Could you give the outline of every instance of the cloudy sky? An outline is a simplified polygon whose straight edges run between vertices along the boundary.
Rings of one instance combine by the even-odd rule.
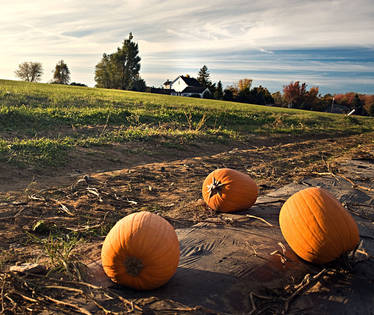
[[[0,79],[16,79],[14,72],[20,63],[27,61],[41,62],[44,70],[42,82],[50,82],[55,64],[62,59],[67,63],[71,72],[71,80],[93,86],[95,67],[104,53],[113,53],[131,31],[139,45],[141,61],[141,75],[149,86],[159,86],[167,79],[173,79],[182,73],[196,76],[198,71],[203,65],[207,65],[213,81],[221,80],[225,86],[244,78],[252,78],[254,86],[262,85],[275,92],[292,81],[306,82],[310,86],[319,86],[322,93],[337,93],[351,91],[374,94],[374,0],[276,0],[223,0],[191,0],[187,2],[179,0],[134,0],[130,1],[110,0],[101,1],[51,0],[0,0]]]

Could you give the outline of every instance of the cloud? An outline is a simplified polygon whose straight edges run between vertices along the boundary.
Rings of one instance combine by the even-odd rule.
[[[49,81],[48,75],[58,60],[64,59],[70,67],[73,80],[94,85],[94,69],[104,52],[113,52],[132,31],[135,35],[134,40],[138,42],[142,59],[142,75],[150,85],[156,85],[163,82],[167,73],[176,74],[180,71],[196,73],[203,64],[207,65],[215,79],[224,74],[227,81],[234,81],[251,74],[267,73],[271,68],[280,76],[288,79],[303,72],[308,79],[308,71],[313,70],[317,78],[323,78],[326,71],[332,74],[336,72],[367,73],[373,70],[373,60],[366,55],[373,54],[374,6],[371,0],[340,0],[324,1],[281,0],[243,1],[210,0],[202,1],[192,0],[187,3],[181,1],[141,0],[76,1],[70,0],[59,2],[40,0],[29,1],[18,0],[1,7],[0,34],[3,43],[0,52],[0,75],[4,78],[14,79],[14,71],[18,64],[31,59],[42,62],[45,69],[44,81]],[[360,61],[363,46],[368,50]],[[317,82],[328,84],[322,79]]]

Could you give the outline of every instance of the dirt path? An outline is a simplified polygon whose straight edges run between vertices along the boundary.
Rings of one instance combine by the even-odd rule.
[[[223,144],[211,143],[202,143],[190,145],[167,146],[157,142],[136,142],[89,148],[79,148],[69,154],[66,165],[59,167],[45,167],[36,169],[31,167],[21,167],[8,163],[0,162],[0,193],[5,193],[11,191],[22,191],[30,188],[34,190],[52,187],[59,187],[71,184],[83,175],[125,169],[130,169],[142,165],[161,163],[177,162],[185,159],[196,158],[203,160],[207,158],[211,161],[215,158],[218,165],[230,164],[230,160],[236,160],[236,165],[243,170],[247,168],[249,173],[259,179],[264,178],[268,179],[269,175],[282,177],[283,169],[295,168],[302,168],[331,157],[337,157],[352,149],[368,143],[372,143],[370,139],[374,138],[374,133],[367,134],[341,137],[326,136],[318,140],[312,136],[306,137],[274,136],[268,137],[256,136],[247,143],[240,142]]]

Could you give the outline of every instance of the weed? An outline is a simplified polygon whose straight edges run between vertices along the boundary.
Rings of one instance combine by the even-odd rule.
[[[27,233],[31,241],[39,245],[42,251],[42,253],[38,260],[44,255],[48,260],[48,265],[51,267],[49,273],[55,272],[59,273],[64,272],[70,276],[73,277],[77,276],[80,277],[79,269],[77,264],[77,260],[74,254],[74,250],[78,244],[83,241],[76,235],[67,234],[63,236],[61,235],[55,235],[51,233],[49,234],[48,238],[40,238],[34,234]]]

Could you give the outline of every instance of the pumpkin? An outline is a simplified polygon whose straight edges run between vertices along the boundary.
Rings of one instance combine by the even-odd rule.
[[[281,209],[279,216],[279,220],[281,231],[285,239],[293,251],[301,258],[311,263],[322,264],[330,262],[341,256],[343,254],[354,249],[359,242],[359,234],[357,225],[353,218],[331,194],[322,188],[312,187],[300,191],[291,196],[284,204]]]
[[[254,180],[248,175],[233,169],[225,168],[217,169],[210,173],[203,182],[202,191],[203,198],[207,205],[214,210],[225,212],[231,212],[250,208],[256,201],[258,194],[258,188]]]
[[[146,211],[142,211],[128,215],[117,222],[107,235],[102,246],[101,256],[103,269],[108,277],[116,283],[137,289],[145,290],[152,289],[159,287],[166,283],[175,273],[179,262],[180,252],[178,239],[174,229],[164,218]]]

